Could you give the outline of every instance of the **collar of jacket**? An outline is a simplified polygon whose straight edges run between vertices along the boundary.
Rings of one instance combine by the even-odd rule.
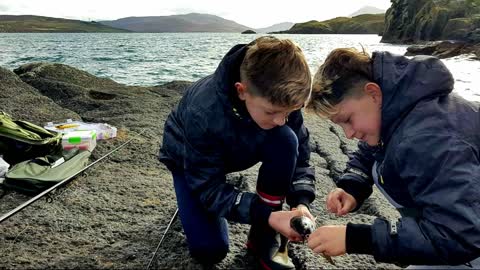
[[[235,87],[235,83],[240,81],[240,66],[244,58],[249,45],[250,44],[238,44],[230,49],[230,50],[223,58],[213,75],[213,80],[216,86],[217,95],[218,95],[226,110],[230,112],[235,118],[249,122],[253,122],[247,110],[244,102],[238,98],[237,92]]]
[[[414,109],[417,103],[421,101],[441,96],[446,96],[452,92],[454,82],[453,77],[442,61],[435,57],[429,56],[417,56],[410,59],[404,56],[394,54],[387,52],[375,52],[372,54],[373,64],[373,79],[380,87],[382,91],[382,103],[381,138],[383,143],[387,145],[392,136],[405,117]]]

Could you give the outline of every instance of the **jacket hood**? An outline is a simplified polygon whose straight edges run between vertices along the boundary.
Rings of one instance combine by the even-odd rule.
[[[217,87],[217,92],[223,103],[228,106],[232,106],[239,101],[236,94],[235,83],[240,81],[240,66],[245,56],[248,46],[247,44],[238,44],[230,49],[230,50],[224,57],[217,68],[213,75],[213,81]]]
[[[393,132],[403,119],[415,106],[419,101],[441,96],[447,95],[452,92],[454,83],[452,75],[445,65],[439,59],[429,56],[417,56],[410,59],[404,56],[395,55],[388,52],[374,52],[372,56],[373,60],[373,69],[374,81],[381,87],[382,95],[382,119],[381,136],[384,143],[388,142]]]

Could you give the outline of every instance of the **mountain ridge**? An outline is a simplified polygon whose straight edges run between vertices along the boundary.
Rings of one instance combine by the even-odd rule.
[[[289,29],[296,23],[290,22],[284,22],[280,23],[277,23],[267,27],[260,28],[254,29],[257,33],[268,33],[273,32],[284,31]]]
[[[164,16],[151,16],[131,17],[127,17],[109,21],[100,21],[100,23],[113,27],[124,29],[134,32],[150,32],[154,33],[161,32],[241,32],[248,29],[254,29],[252,28],[215,15],[198,13],[187,13],[189,14],[184,14]]]
[[[25,33],[32,32],[76,32],[80,33],[91,32],[129,32],[128,30],[113,28],[99,23],[95,21],[85,21],[41,16],[33,15],[0,15],[0,32],[12,33],[13,32],[21,32]]]
[[[301,33],[303,30],[298,31],[298,27],[306,23],[299,23],[285,22],[274,24],[268,27],[258,28],[249,27],[238,23],[234,21],[225,19],[219,16],[201,13],[190,13],[165,16],[135,16],[125,17],[114,20],[86,21],[31,15],[0,15],[0,32],[128,32],[151,33],[174,32],[222,32],[241,33],[247,30],[252,30],[258,33]],[[344,18],[349,19],[349,17],[338,17],[333,19],[321,22],[334,22],[338,18]],[[327,29],[330,34],[336,32]],[[359,33],[365,33],[365,30],[362,29]],[[350,19],[355,21],[355,17]],[[356,28],[362,28],[357,25]]]
[[[386,12],[386,10],[382,9],[372,6],[363,6],[363,7],[354,12],[347,16],[350,17],[354,17],[359,15],[368,14],[381,14]]]

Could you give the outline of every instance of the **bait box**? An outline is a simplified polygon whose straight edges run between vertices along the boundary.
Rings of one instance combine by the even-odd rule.
[[[82,150],[87,150],[91,152],[96,146],[96,132],[92,130],[87,131],[73,131],[66,133],[62,136],[62,145],[63,149],[68,150],[75,148]]]

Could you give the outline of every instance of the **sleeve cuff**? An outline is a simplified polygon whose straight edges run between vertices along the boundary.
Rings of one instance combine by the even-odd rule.
[[[301,204],[307,207],[309,211],[311,210],[310,205],[310,201],[308,197],[299,197],[297,201],[297,205],[296,205],[292,207],[296,207],[300,204]]]
[[[272,211],[271,207],[268,206],[260,202],[258,196],[256,196],[256,197],[252,202],[250,210],[251,214],[251,224],[260,225],[268,225],[268,220],[270,215]]]
[[[368,197],[371,195],[372,191],[371,187],[366,187],[363,185],[353,181],[340,181],[337,183],[337,187],[342,189],[354,197],[357,203],[357,204],[356,208],[351,211],[352,212],[357,211]]]
[[[310,204],[315,198],[315,193],[304,190],[302,190],[291,194],[287,195],[287,203],[291,208],[296,207],[300,204],[302,204],[306,206],[310,209]]]
[[[371,225],[360,224],[356,224],[348,223],[346,229],[346,252],[350,254],[366,254],[373,255],[373,244],[371,234]]]

